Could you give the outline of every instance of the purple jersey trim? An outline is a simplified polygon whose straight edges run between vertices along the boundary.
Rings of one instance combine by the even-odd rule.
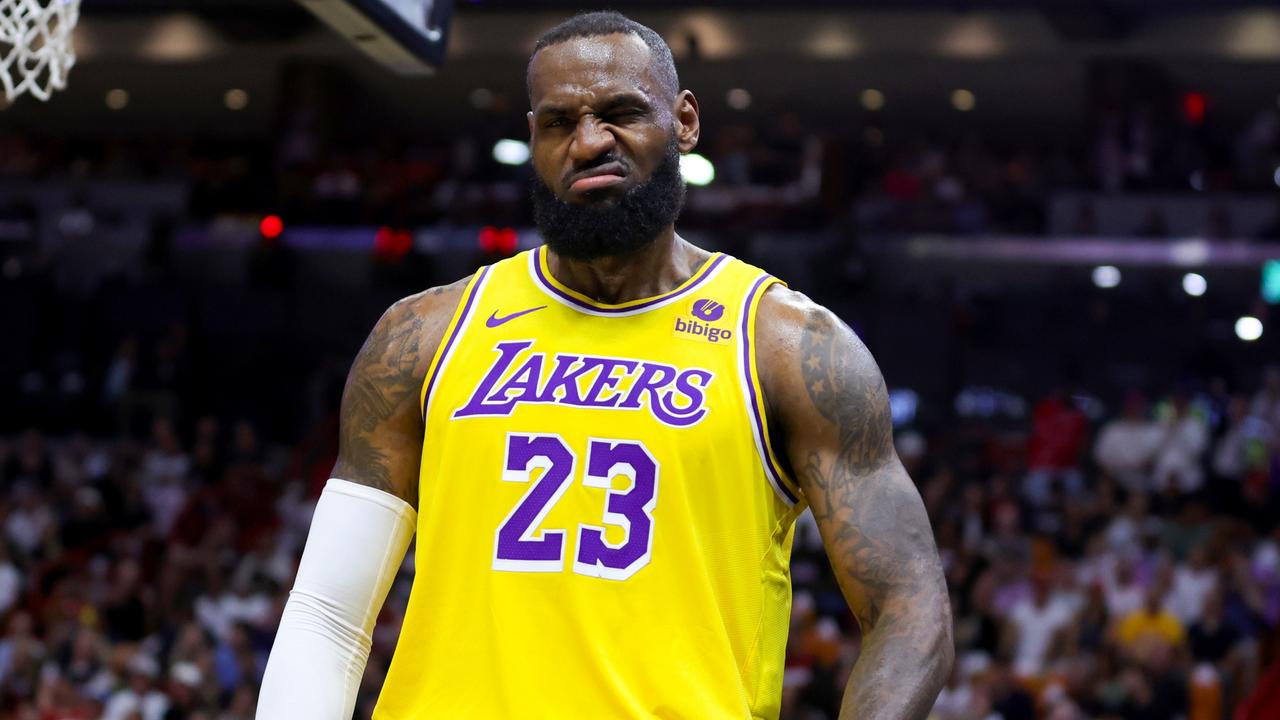
[[[448,336],[441,347],[436,364],[425,380],[425,388],[423,392],[422,413],[425,422],[428,408],[436,380],[444,370],[455,342],[469,322],[476,299],[484,285],[491,267],[487,266],[479,270],[476,277],[472,282],[462,303],[462,309]]]
[[[719,254],[709,261],[689,280],[684,285],[664,294],[643,300],[634,304],[612,305],[598,304],[578,297],[558,287],[543,270],[542,255],[546,246],[541,246],[531,251],[530,262],[536,284],[548,293],[565,304],[594,315],[607,316],[625,316],[648,310],[658,306],[665,305],[693,291],[713,275],[730,258],[726,255]]]
[[[756,297],[763,286],[777,281],[769,275],[760,275],[747,294],[741,314],[742,361],[743,379],[747,392],[747,402],[753,424],[753,433],[757,448],[769,479],[775,490],[790,504],[796,504],[797,498],[784,481],[784,473],[776,463],[760,408],[759,398],[752,369],[752,353],[750,328],[751,310]]]

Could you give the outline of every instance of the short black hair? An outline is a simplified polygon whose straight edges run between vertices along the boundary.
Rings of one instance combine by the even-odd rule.
[[[526,74],[527,93],[532,99],[531,68],[533,59],[544,48],[565,42],[571,39],[593,37],[617,34],[631,34],[640,38],[651,50],[654,74],[669,99],[673,100],[679,91],[679,80],[671,50],[659,34],[650,28],[615,11],[597,11],[578,14],[552,28],[539,38],[529,59]]]

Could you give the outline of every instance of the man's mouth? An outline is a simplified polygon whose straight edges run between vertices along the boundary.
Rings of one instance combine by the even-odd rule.
[[[626,175],[625,168],[619,162],[610,162],[575,174],[572,178],[569,188],[570,192],[585,192],[612,186],[624,182]]]

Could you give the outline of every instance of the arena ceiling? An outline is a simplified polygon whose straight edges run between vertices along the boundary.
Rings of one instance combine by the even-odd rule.
[[[1084,119],[1090,75],[1099,63],[1156,63],[1178,85],[1211,93],[1220,110],[1247,113],[1275,100],[1280,69],[1280,11],[1259,9],[1257,3],[1215,2],[1212,13],[1193,0],[1079,0],[1046,2],[909,0],[755,2],[751,0],[697,4],[634,0],[614,5],[657,29],[673,46],[684,82],[700,94],[705,114],[713,120],[732,117],[724,96],[732,88],[747,88],[754,99],[750,112],[770,114],[792,108],[820,123],[858,122],[863,114],[858,95],[866,88],[880,88],[888,98],[884,120],[1069,126]],[[600,4],[551,0],[460,0],[451,34],[449,61],[435,78],[391,77],[291,0],[85,0],[76,40],[81,55],[67,90],[52,103],[60,112],[43,112],[25,99],[0,116],[0,127],[13,123],[80,133],[161,132],[181,122],[210,133],[265,133],[275,122],[282,78],[300,66],[327,67],[387,111],[389,121],[447,131],[487,119],[478,117],[469,97],[478,88],[493,93],[517,122],[523,100],[523,63],[535,37],[570,11]],[[956,88],[968,88],[978,96],[978,110],[961,119],[950,113],[947,97]],[[113,113],[104,106],[103,95],[115,87],[131,90],[131,113]],[[228,119],[222,99],[229,88],[244,88],[251,99],[246,110]]]

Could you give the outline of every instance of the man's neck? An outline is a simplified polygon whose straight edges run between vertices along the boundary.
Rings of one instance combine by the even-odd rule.
[[[620,257],[610,256],[587,260],[572,260],[548,251],[548,264],[552,275],[564,285],[601,303],[616,304],[663,294],[675,288],[691,276],[710,254],[676,235],[673,228],[667,228],[653,243],[634,254]]]

